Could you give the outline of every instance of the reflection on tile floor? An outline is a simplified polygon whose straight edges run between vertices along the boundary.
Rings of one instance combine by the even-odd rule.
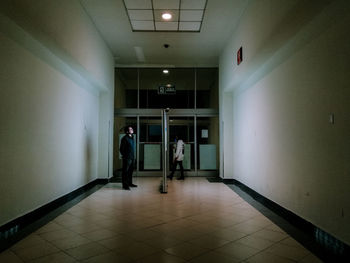
[[[257,262],[301,262],[305,263],[321,262],[320,260],[245,201],[223,183],[210,183],[204,178],[188,178],[184,181],[173,180],[169,182],[167,194],[160,194],[158,190],[161,178],[135,178],[139,187],[125,192],[118,183],[111,183],[102,188],[7,250],[0,254],[0,263],[13,262],[52,263],[79,262],[100,263],[117,262],[163,262],[167,263],[188,262],[196,263]]]

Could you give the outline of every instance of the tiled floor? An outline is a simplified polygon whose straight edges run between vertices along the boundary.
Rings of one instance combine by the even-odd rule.
[[[107,185],[85,199],[46,225],[19,242],[6,251],[0,254],[0,263],[15,262],[49,263],[82,262],[92,263],[125,262],[155,263],[160,262],[172,263],[185,262],[199,263],[254,262],[282,263],[286,262],[322,262],[306,249],[245,201],[223,183],[210,183],[204,178],[188,178],[184,181],[170,180],[167,194],[160,194],[158,190],[161,178],[136,178],[136,183],[140,186],[129,191],[121,190],[121,185],[116,183]]]

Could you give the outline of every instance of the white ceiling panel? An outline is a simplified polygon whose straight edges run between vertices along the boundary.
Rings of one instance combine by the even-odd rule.
[[[153,20],[153,14],[152,10],[129,10],[128,12],[130,20]]]
[[[110,48],[114,56],[118,58],[117,65],[137,65],[141,64],[140,59],[135,56],[135,46],[140,47],[145,50],[146,60],[149,65],[161,65],[168,64],[178,66],[203,66],[218,65],[218,60],[223,47],[233,33],[239,22],[241,15],[251,1],[247,0],[209,0],[204,13],[204,23],[201,27],[198,34],[199,24],[190,24],[182,22],[181,27],[187,33],[182,33],[174,26],[158,27],[168,32],[155,31],[154,24],[149,21],[130,21],[126,8],[126,3],[122,0],[79,0],[99,31],[103,39]],[[129,7],[140,9],[140,7],[135,3],[139,2],[126,0]],[[151,1],[139,1],[144,7],[151,8]],[[188,3],[193,1],[182,0],[183,6],[189,8]],[[163,47],[165,43],[170,45],[171,50]],[[192,8],[203,8],[203,6],[191,5]],[[190,29],[196,32],[191,34]]]
[[[181,9],[205,9],[206,3],[207,0],[182,0],[181,3]]]
[[[179,9],[180,3],[180,1],[178,0],[153,0],[153,8],[156,9]]]
[[[132,26],[133,30],[156,30],[154,29],[154,25],[153,21],[131,21]]]
[[[152,4],[151,0],[124,0],[125,4],[127,9],[152,9]]]
[[[158,22],[154,23],[156,24],[156,30],[161,31],[176,31],[178,28],[178,23],[176,22]]]
[[[181,10],[180,13],[180,20],[183,21],[202,21],[203,15],[203,11],[201,10]]]
[[[179,26],[179,30],[186,31],[199,31],[200,29],[201,23],[199,22],[180,22]]]

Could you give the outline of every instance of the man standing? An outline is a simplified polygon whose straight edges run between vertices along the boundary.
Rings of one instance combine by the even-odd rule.
[[[176,141],[177,141],[175,154],[174,158],[173,167],[171,174],[169,176],[170,180],[172,180],[175,172],[176,170],[177,164],[179,164],[181,172],[181,176],[177,179],[180,180],[184,180],[184,170],[182,162],[183,162],[184,156],[184,144],[183,140],[178,138],[178,136],[176,136]]]
[[[130,190],[130,187],[137,187],[137,185],[133,184],[132,181],[132,176],[134,168],[135,151],[135,147],[133,135],[133,129],[131,126],[127,126],[123,129],[126,135],[122,138],[120,148],[120,152],[122,155],[123,162],[122,175],[122,186],[124,190]]]

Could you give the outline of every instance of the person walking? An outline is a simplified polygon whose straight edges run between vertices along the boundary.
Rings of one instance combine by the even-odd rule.
[[[132,176],[134,168],[135,152],[135,145],[133,135],[133,128],[130,126],[126,126],[124,129],[125,135],[121,140],[120,148],[120,152],[122,156],[123,161],[122,174],[122,186],[124,190],[130,190],[130,187],[137,187],[137,185],[133,184],[132,181]]]
[[[180,180],[184,180],[184,170],[183,166],[184,152],[184,147],[185,145],[182,139],[178,139],[177,135],[176,137],[176,141],[177,141],[176,145],[176,149],[173,164],[173,168],[171,174],[169,175],[169,179],[172,180],[178,164],[179,164],[181,173],[181,176],[178,178],[176,179]]]

